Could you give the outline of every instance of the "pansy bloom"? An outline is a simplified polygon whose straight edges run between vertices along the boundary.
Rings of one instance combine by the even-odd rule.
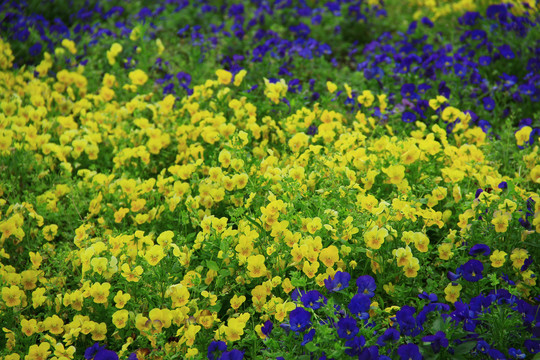
[[[327,300],[319,291],[315,290],[311,290],[301,296],[301,300],[304,306],[310,308],[314,310],[318,309],[325,304],[326,304]]]
[[[350,317],[344,317],[339,320],[337,326],[337,332],[339,337],[345,339],[351,339],[356,336],[356,335],[359,331],[359,329],[354,318]]]
[[[404,344],[399,346],[398,351],[397,349],[398,354],[402,360],[422,360],[423,358],[422,354],[421,354],[417,345],[412,343],[408,343],[410,344]]]
[[[448,338],[447,340],[446,335],[443,331],[439,331],[434,335],[429,335],[422,338],[422,341],[431,343],[431,346],[434,352],[437,353],[441,350],[441,347],[445,347],[444,348],[448,347],[449,343]]]
[[[311,314],[303,308],[299,307],[290,312],[289,316],[290,326],[291,330],[298,332],[302,332],[311,326]]]
[[[367,295],[369,297],[373,297],[376,289],[376,285],[375,281],[372,276],[366,275],[364,275],[357,278],[356,284],[358,288],[358,293]]]
[[[385,331],[382,335],[378,337],[377,342],[377,343],[380,347],[385,346],[389,343],[395,343],[400,338],[400,334],[398,330],[391,328],[389,328],[385,330]]]
[[[355,294],[349,303],[348,308],[351,313],[357,315],[365,319],[369,317],[368,311],[370,310],[371,301],[368,295],[362,293],[358,294]]]
[[[334,278],[329,277],[329,278],[324,280],[325,287],[326,287],[329,292],[336,292],[344,289],[348,287],[349,286],[349,282],[351,277],[349,273],[345,272],[338,271],[334,276]]]
[[[475,244],[471,249],[469,252],[469,255],[476,257],[478,255],[489,256],[491,252],[491,251],[488,245],[482,244]]]
[[[118,355],[114,351],[106,349],[104,346],[102,347],[97,343],[94,344],[94,345],[86,349],[85,354],[85,359],[90,360],[90,359],[97,360],[117,360],[119,359]]]
[[[472,282],[476,282],[483,278],[482,272],[483,270],[483,266],[482,262],[479,261],[474,259],[471,259],[461,266],[462,275],[465,280]]]

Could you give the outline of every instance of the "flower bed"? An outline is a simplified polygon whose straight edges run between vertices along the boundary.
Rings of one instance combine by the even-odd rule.
[[[131,2],[125,8],[89,1],[69,15],[35,2],[3,4],[0,49],[0,288],[0,315],[4,336],[0,338],[0,356],[4,359],[109,359],[374,358],[531,358],[540,352],[538,270],[540,219],[539,93],[538,13],[524,6],[492,5],[465,13],[455,6],[455,30],[441,29],[427,16],[415,23],[411,12],[403,29],[394,28],[390,4],[379,2],[256,2],[219,5],[167,1],[149,8]],[[205,20],[203,25],[188,23],[195,14]]]

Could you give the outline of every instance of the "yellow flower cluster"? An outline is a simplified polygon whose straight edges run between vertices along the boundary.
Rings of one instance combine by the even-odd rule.
[[[4,42],[4,40],[0,38],[0,69],[3,70],[11,68],[13,64],[14,57],[11,48],[8,43]]]
[[[286,95],[288,88],[287,84],[286,84],[284,79],[282,79],[278,82],[272,83],[267,79],[264,79],[265,83],[265,88],[264,93],[274,104],[278,104],[282,98]]]
[[[106,52],[106,56],[108,61],[111,66],[115,64],[116,62],[116,57],[122,52],[123,48],[120,44],[116,43],[114,43],[110,46],[112,47]]]

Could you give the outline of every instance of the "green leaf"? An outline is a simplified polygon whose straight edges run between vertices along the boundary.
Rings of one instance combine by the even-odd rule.
[[[432,329],[433,332],[443,331],[444,327],[444,322],[442,318],[440,317],[433,322]]]
[[[467,354],[473,349],[476,344],[475,342],[465,342],[467,343],[459,344],[461,345],[455,347],[454,350],[454,354],[457,355],[463,355]]]
[[[207,267],[211,270],[218,272],[220,269],[217,263],[216,262],[211,260],[207,260],[206,263]]]
[[[306,349],[311,352],[316,352],[317,350],[317,346],[312,342],[308,342],[305,346]]]
[[[434,354],[430,354],[422,353],[424,357],[425,360],[437,360],[439,357],[440,353]]]
[[[458,355],[454,354],[453,356],[452,354],[452,359],[455,360],[468,360],[466,359],[468,358],[463,355]]]
[[[291,284],[296,287],[304,287],[306,286],[306,282],[307,280],[305,278],[297,276],[295,273],[291,279]]]
[[[343,350],[333,350],[335,351],[331,351],[329,355],[332,358],[342,358],[344,353],[343,354]]]
[[[223,268],[225,269],[221,269],[219,272],[220,275],[223,276],[229,276],[230,274],[230,270]]]
[[[222,307],[222,303],[218,302],[216,305],[209,307],[212,312],[218,312],[220,311]]]

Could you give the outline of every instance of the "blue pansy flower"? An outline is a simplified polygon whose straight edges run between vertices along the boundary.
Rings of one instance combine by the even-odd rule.
[[[329,277],[329,278],[324,280],[325,287],[326,287],[329,292],[336,292],[344,289],[348,287],[351,276],[348,272],[344,272],[338,271],[334,276],[334,278]]]
[[[480,56],[478,60],[478,64],[482,66],[487,66],[491,64],[491,57],[489,56]]]
[[[487,18],[490,19],[494,20],[498,20],[501,22],[505,23],[508,13],[507,9],[505,4],[498,4],[496,5],[491,5],[487,8],[486,13]]]
[[[244,5],[240,3],[241,4],[232,4],[229,9],[228,13],[230,17],[232,17],[244,14]]]
[[[94,357],[93,359],[96,360],[119,360],[118,354],[111,350],[103,349],[99,351],[98,351]]]
[[[501,279],[503,280],[509,284],[513,286],[515,285],[515,282],[511,280],[507,274],[503,273],[502,272]]]
[[[459,280],[457,279],[461,278],[461,269],[459,266],[458,269],[457,268],[456,273],[454,273],[450,271],[447,272],[447,276],[448,280],[453,281],[453,282]]]
[[[508,352],[511,357],[515,359],[524,359],[526,358],[526,354],[523,353],[520,349],[516,349],[512,347],[513,348],[508,349]]]
[[[409,25],[407,32],[408,36],[409,35],[415,34],[414,33],[417,27],[417,21],[412,21]]]
[[[488,111],[492,111],[495,107],[495,102],[492,97],[487,96],[482,99],[482,101],[484,109]]]
[[[311,324],[311,314],[303,308],[299,307],[290,312],[289,317],[290,329],[296,332],[302,332],[308,328]]]
[[[308,343],[312,341],[316,332],[316,330],[315,329],[311,329],[310,331],[305,334],[304,333],[302,344],[301,342],[301,346],[305,346]]]
[[[491,348],[490,346],[485,340],[481,339],[479,340],[478,340],[476,345],[476,349],[482,353],[486,354],[490,349]]]
[[[492,127],[492,126],[487,120],[481,119],[478,121],[478,125],[482,130],[483,132],[487,134]]]
[[[425,291],[422,292],[422,293],[417,296],[422,299],[428,300],[431,302],[435,302],[438,300],[438,296],[437,295],[433,293],[429,293],[429,294]]]
[[[467,75],[467,67],[460,63],[456,63],[454,66],[454,72],[458,77],[462,78]]]
[[[534,257],[530,256],[524,261],[524,263],[521,268],[520,271],[523,272],[527,270],[533,262],[533,258]]]
[[[376,289],[376,284],[374,278],[369,275],[364,275],[359,277],[358,277],[356,281],[356,284],[358,288],[358,293],[364,294],[371,298],[372,297],[374,296],[374,293]]]
[[[92,359],[95,360],[118,360],[119,358],[115,351],[109,350],[107,350],[105,346],[100,346],[99,343],[95,343],[95,344],[85,350],[84,357],[88,360]]]
[[[471,26],[475,25],[476,21],[482,18],[478,12],[467,12],[457,20],[462,25],[466,25]]]
[[[291,299],[296,302],[297,301],[306,293],[304,290],[301,290],[297,288],[296,289],[295,288],[291,294]]]
[[[441,347],[445,347],[444,348],[448,347],[449,343],[448,339],[446,338],[446,334],[442,331],[438,331],[435,335],[431,335],[423,337],[422,340],[423,342],[427,342],[431,343],[431,346],[434,352],[437,353],[440,351]]]
[[[170,83],[163,87],[163,92],[162,90],[163,95],[167,95],[170,94],[175,95],[176,93],[176,91],[174,89],[175,86],[174,83]]]
[[[406,123],[411,123],[415,122],[417,118],[416,114],[410,111],[404,111],[402,114],[402,121]]]
[[[182,37],[186,35],[183,35],[189,30],[190,26],[191,25],[185,25],[185,26],[181,28],[177,31],[177,35]]]
[[[400,339],[400,335],[398,330],[391,328],[389,328],[385,330],[385,331],[377,340],[377,344],[382,347],[387,345],[388,343],[392,343],[396,342]]]
[[[355,319],[351,317],[344,317],[339,320],[337,324],[337,332],[339,337],[345,339],[350,339],[354,338],[359,331],[357,324]]]
[[[429,18],[425,17],[424,16],[421,20],[421,23],[426,26],[430,28],[431,28],[435,25],[434,24]]]
[[[504,354],[500,351],[494,348],[493,348],[488,351],[488,355],[489,355],[491,359],[500,360],[505,360],[506,358]]]
[[[42,46],[41,43],[37,42],[29,48],[29,54],[32,56],[36,56],[40,54],[42,50]]]
[[[470,282],[476,282],[483,278],[482,272],[483,270],[483,265],[480,261],[475,259],[471,259],[461,266],[462,275],[464,279]]]
[[[521,84],[519,87],[519,91],[522,95],[526,95],[530,96],[534,95],[536,91],[536,87],[532,84]]]
[[[360,336],[346,341],[345,344],[346,348],[345,353],[350,356],[354,357],[359,355],[366,341],[364,336]]]
[[[418,92],[418,93],[422,94],[426,93],[426,91],[432,88],[432,86],[426,83],[421,83],[423,84],[419,84],[417,88]]]
[[[349,303],[348,308],[351,313],[355,315],[359,315],[363,319],[367,319],[369,316],[368,312],[370,308],[371,302],[370,298],[366,294],[360,293],[362,294],[355,294]]]
[[[364,347],[360,353],[359,352],[358,358],[363,360],[365,359],[369,360],[374,359],[382,359],[379,355],[379,350],[378,346],[374,345],[369,347]]]
[[[515,55],[511,48],[508,44],[501,45],[498,49],[501,55],[502,56],[506,59],[514,59],[515,57]]]
[[[176,77],[180,85],[184,85],[189,86],[191,83],[192,78],[190,74],[185,72],[184,72],[181,71],[176,74]]]
[[[322,306],[326,304],[327,300],[319,291],[315,290],[311,290],[301,296],[301,300],[304,306],[311,309],[316,310],[320,308]]]
[[[504,73],[498,77],[502,80],[503,80],[503,86],[506,88],[510,88],[515,85],[518,81],[518,80],[517,76],[513,75],[509,75],[509,74]]]
[[[490,255],[491,251],[489,246],[484,244],[476,244],[475,243],[469,252],[469,255],[474,256],[480,255],[486,256]]]
[[[216,358],[216,352],[220,352],[219,353],[223,352],[227,350],[227,346],[225,342],[223,341],[212,341],[209,345],[207,349],[207,358],[210,360],[215,360]]]
[[[407,83],[402,85],[400,93],[404,98],[413,99],[418,98],[418,94],[416,92],[416,85],[412,83]]]
[[[271,320],[267,320],[263,325],[261,328],[261,332],[266,336],[269,336],[272,331],[273,328],[273,324]]]
[[[318,127],[316,125],[312,124],[313,125],[310,125],[306,131],[306,134],[312,136],[317,134],[318,132]]]
[[[219,359],[220,360],[242,360],[244,356],[244,353],[241,351],[236,349],[232,349],[234,350],[228,351],[223,353]]]
[[[400,356],[400,359],[405,360],[422,360],[423,356],[421,354],[417,345],[412,343],[408,343],[410,344],[406,344],[400,345],[400,346],[397,351],[399,356]]]
[[[408,306],[403,306],[400,310],[396,312],[395,321],[399,324],[400,328],[402,334],[406,335],[415,336],[419,333],[420,329],[417,329],[417,323],[414,314],[416,310],[412,307]]]
[[[96,354],[100,351],[104,350],[107,348],[104,346],[100,346],[100,345],[97,341],[95,344],[90,347],[88,347],[85,351],[84,355],[85,359],[90,360],[88,359],[93,359]]]

